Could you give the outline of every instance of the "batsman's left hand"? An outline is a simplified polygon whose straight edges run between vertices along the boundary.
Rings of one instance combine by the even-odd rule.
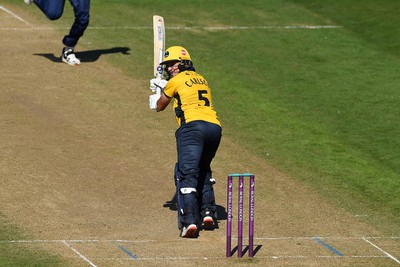
[[[165,87],[168,82],[169,81],[159,78],[154,78],[150,80],[150,90],[155,93],[160,94],[162,93]]]

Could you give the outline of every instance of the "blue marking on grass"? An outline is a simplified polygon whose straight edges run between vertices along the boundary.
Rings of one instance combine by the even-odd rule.
[[[327,244],[317,237],[313,237],[313,238],[317,243],[321,244],[325,247],[327,248],[334,253],[339,256],[343,256],[343,254],[329,245]]]
[[[123,251],[131,258],[135,260],[139,258],[134,254],[132,253],[127,249],[121,245],[114,241],[115,244]]]

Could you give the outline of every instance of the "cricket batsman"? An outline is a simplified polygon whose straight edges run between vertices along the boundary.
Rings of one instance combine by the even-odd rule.
[[[187,49],[180,46],[172,46],[166,50],[161,64],[167,79],[158,78],[150,79],[150,89],[156,94],[150,95],[149,100],[150,109],[154,109],[158,112],[164,110],[173,98],[173,110],[179,127],[175,132],[178,157],[175,172],[175,183],[177,188],[178,210],[178,217],[180,222],[181,238],[196,238],[200,228],[209,229],[215,228],[217,223],[216,208],[213,185],[216,181],[212,178],[211,163],[218,149],[222,134],[221,124],[213,107],[211,92],[208,81],[201,75],[196,72]]]

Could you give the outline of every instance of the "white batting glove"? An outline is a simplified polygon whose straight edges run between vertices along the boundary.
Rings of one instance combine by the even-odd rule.
[[[162,93],[165,87],[168,82],[168,81],[165,80],[160,78],[154,78],[150,80],[150,90],[155,93],[160,94]]]
[[[154,95],[150,95],[149,98],[149,108],[152,109],[156,109],[157,107],[157,102],[158,100],[161,96],[161,94],[152,94]]]

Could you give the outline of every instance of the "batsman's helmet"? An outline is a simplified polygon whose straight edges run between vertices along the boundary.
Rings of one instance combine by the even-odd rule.
[[[195,69],[191,60],[190,54],[188,52],[184,47],[178,46],[172,46],[167,49],[164,54],[163,62],[161,62],[161,65],[163,65],[164,71],[164,77],[165,75],[168,81],[171,77],[172,73],[168,72],[168,64],[172,64],[177,62],[181,62],[178,66],[179,70],[182,71],[188,70],[195,71]]]
[[[165,51],[163,61],[161,64],[164,64],[171,61],[178,61],[191,60],[190,54],[188,52],[184,47],[178,46],[173,46],[171,47],[170,47]]]

